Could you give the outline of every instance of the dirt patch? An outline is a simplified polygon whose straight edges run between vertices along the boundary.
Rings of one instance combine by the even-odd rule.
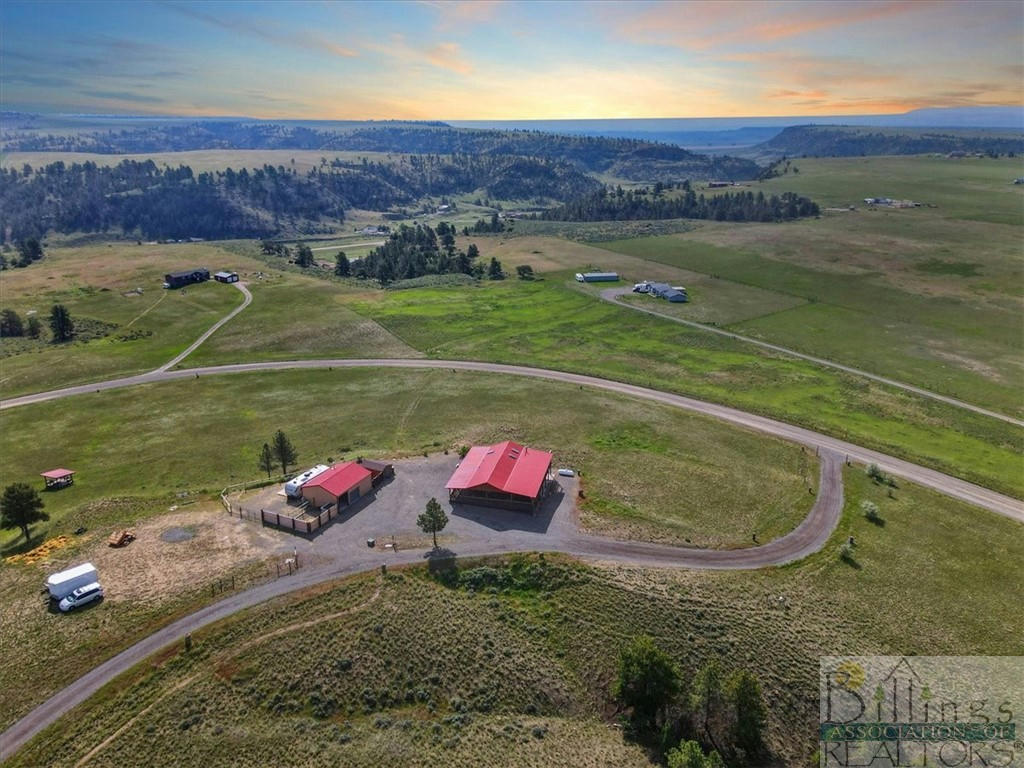
[[[213,579],[244,563],[269,557],[280,551],[288,543],[280,534],[229,516],[217,507],[168,514],[136,526],[137,539],[126,547],[117,549],[107,547],[103,538],[102,545],[82,554],[96,565],[106,592],[106,600],[114,602],[143,599],[158,599],[184,584],[202,583]]]

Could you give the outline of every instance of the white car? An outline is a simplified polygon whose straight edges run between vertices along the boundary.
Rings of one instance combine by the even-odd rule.
[[[61,612],[68,612],[76,608],[102,598],[104,594],[103,589],[98,582],[94,582],[78,588],[61,600],[58,605]]]

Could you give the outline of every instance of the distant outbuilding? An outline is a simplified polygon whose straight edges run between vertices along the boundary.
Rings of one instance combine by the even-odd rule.
[[[606,282],[617,281],[620,279],[618,273],[614,272],[589,272],[587,273],[577,273],[574,278],[580,282]]]
[[[58,490],[64,488],[73,484],[75,471],[63,468],[57,468],[41,473],[41,475],[44,479],[46,490]]]
[[[237,273],[229,271],[220,271],[214,274],[214,279],[219,282],[226,283],[235,283],[239,281],[239,277]]]
[[[503,508],[534,513],[546,495],[553,454],[510,441],[488,446],[475,446],[470,449],[449,480],[447,486],[450,502]]]
[[[197,283],[208,281],[210,278],[210,271],[204,268],[193,269],[165,274],[164,287],[170,289],[174,289]]]

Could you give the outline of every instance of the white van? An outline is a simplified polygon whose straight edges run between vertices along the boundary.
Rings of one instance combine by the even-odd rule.
[[[58,605],[61,612],[68,612],[76,608],[102,598],[104,594],[102,587],[98,582],[94,582],[76,589],[61,600]]]

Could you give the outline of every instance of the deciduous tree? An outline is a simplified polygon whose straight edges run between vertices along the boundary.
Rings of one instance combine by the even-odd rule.
[[[740,670],[731,677],[726,687],[728,698],[734,710],[735,717],[733,723],[733,744],[743,750],[748,762],[756,761],[763,753],[763,743],[762,736],[766,713],[759,682],[754,675],[746,670]]]

